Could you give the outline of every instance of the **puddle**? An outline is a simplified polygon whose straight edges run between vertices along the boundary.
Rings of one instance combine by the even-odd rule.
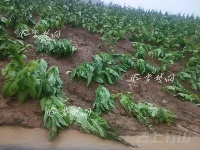
[[[82,133],[78,131],[69,129],[67,130],[62,130],[58,137],[57,137],[52,141],[48,141],[48,135],[47,130],[38,128],[30,129],[19,127],[0,127],[0,150],[40,150],[129,150],[131,149],[119,143],[113,142],[114,141],[105,140],[95,136]],[[171,150],[169,149],[178,150],[188,150],[190,149],[195,150],[199,150],[200,137],[192,137],[169,135],[143,134],[145,135],[133,136],[123,136],[124,139],[134,145],[138,145],[139,146],[138,150]]]

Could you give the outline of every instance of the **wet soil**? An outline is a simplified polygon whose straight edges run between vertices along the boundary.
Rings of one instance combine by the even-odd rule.
[[[122,138],[133,145],[137,145],[139,148],[132,148],[128,147],[116,142],[108,140],[103,139],[93,135],[89,135],[75,130],[64,130],[60,133],[58,137],[52,141],[49,141],[47,138],[48,134],[46,130],[40,128],[28,129],[20,127],[0,127],[0,134],[5,136],[0,136],[0,150],[66,150],[66,148],[70,150],[128,150],[167,150],[171,149],[182,150],[199,150],[199,145],[200,137],[192,137],[173,135],[150,134],[144,133],[143,135],[131,136],[122,136]]]
[[[59,68],[61,77],[64,83],[63,86],[63,91],[67,94],[69,105],[73,105],[80,106],[84,108],[92,108],[95,90],[98,86],[98,84],[93,82],[87,87],[85,80],[77,81],[76,79],[70,80],[69,76],[65,74],[67,71],[72,70],[83,62],[88,62],[92,60],[92,56],[101,52],[112,52],[107,48],[102,46],[100,47],[97,46],[101,43],[99,34],[92,34],[82,29],[66,26],[60,29],[61,33],[61,38],[66,38],[71,41],[73,45],[78,49],[72,56],[68,56],[65,58],[58,58],[55,56],[51,56],[41,53],[36,53],[34,44],[31,36],[24,40],[33,46],[26,51],[27,61],[34,59],[44,58],[50,66],[55,65]],[[139,73],[135,70],[131,69],[123,76],[123,80],[118,80],[115,85],[105,85],[111,93],[126,92],[132,92],[136,101],[145,102],[150,102],[168,109],[174,112],[177,117],[172,125],[170,126],[166,124],[154,125],[155,131],[153,132],[165,134],[166,133],[184,135],[200,135],[200,109],[191,102],[184,102],[164,91],[163,87],[172,84],[164,81],[160,83],[156,81],[152,78],[149,83],[145,83],[144,77],[136,83],[130,83],[131,76],[135,73]],[[43,128],[43,115],[40,108],[38,100],[27,100],[23,105],[19,105],[15,99],[10,99],[6,103],[0,93],[0,125],[2,126],[13,125],[11,126],[36,127]],[[144,132],[148,132],[147,128],[142,125],[134,118],[129,117],[122,107],[120,105],[118,101],[116,101],[114,110],[107,114],[102,115],[109,123],[113,127],[117,129],[123,135],[136,135],[141,134]],[[134,50],[131,46],[130,40],[120,40],[114,50],[117,53],[122,53],[133,54]],[[170,74],[179,72],[183,69],[182,62],[181,63],[177,63],[170,67],[169,73],[165,75],[166,77]],[[152,59],[148,58],[149,63],[159,66],[159,62],[155,61]],[[0,61],[0,69],[2,69],[9,60]],[[0,76],[0,89],[5,81],[2,76]],[[200,96],[199,92],[195,93]]]

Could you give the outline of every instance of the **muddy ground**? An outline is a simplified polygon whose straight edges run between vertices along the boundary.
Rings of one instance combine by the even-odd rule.
[[[35,47],[31,36],[25,39],[27,43],[34,45],[25,52],[28,61],[33,59],[42,58],[46,60],[50,66],[55,65],[59,67],[61,77],[64,83],[63,86],[63,91],[68,95],[68,104],[73,105],[80,106],[84,108],[91,108],[93,104],[95,90],[98,86],[98,84],[93,82],[87,87],[85,80],[79,82],[75,79],[71,81],[68,75],[66,75],[66,71],[72,70],[83,62],[87,62],[92,60],[92,56],[101,52],[110,52],[112,51],[105,47],[97,47],[101,43],[99,34],[91,34],[84,30],[68,26],[60,28],[61,34],[60,38],[66,38],[71,41],[73,45],[78,49],[72,56],[68,56],[65,58],[58,58],[54,56],[48,56],[45,54],[35,52]],[[158,133],[167,134],[165,133],[184,135],[200,135],[200,108],[189,102],[184,102],[164,91],[163,87],[170,84],[163,81],[162,83],[157,82],[152,79],[149,83],[145,83],[143,79],[135,83],[131,83],[130,80],[132,75],[138,71],[131,69],[123,76],[123,80],[118,80],[115,85],[105,85],[112,93],[125,92],[133,92],[136,101],[144,102],[144,101],[153,103],[159,106],[169,109],[174,112],[177,117],[174,123],[170,126],[166,124],[154,125],[154,133]],[[14,98],[5,103],[3,98],[0,94],[0,125],[3,126],[11,125],[15,126],[32,127],[30,128],[38,127],[43,128],[43,115],[40,108],[38,100],[27,100],[23,105],[19,105]],[[108,124],[117,129],[123,135],[137,135],[148,131],[148,129],[142,125],[134,118],[129,117],[120,105],[117,100],[115,103],[115,109],[111,112],[102,116],[110,123]],[[134,49],[133,49],[129,40],[120,40],[114,50],[117,53],[122,53],[133,54]],[[183,64],[187,61],[184,60],[171,66],[168,74],[175,74],[183,69]],[[160,63],[149,58],[146,59],[153,65],[158,65]],[[4,61],[0,61],[0,68],[10,61],[6,60]],[[5,81],[2,76],[0,78],[0,89]],[[200,95],[199,90],[196,94]],[[76,127],[71,127],[78,130]]]

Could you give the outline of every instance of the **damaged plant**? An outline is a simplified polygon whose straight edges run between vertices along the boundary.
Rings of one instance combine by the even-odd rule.
[[[33,60],[27,63],[24,62],[25,57],[24,55],[20,55],[17,50],[13,48],[10,55],[11,61],[2,71],[2,74],[6,76],[6,81],[2,89],[2,94],[6,99],[15,95],[20,103],[22,103],[29,97],[33,99],[36,99],[45,97],[53,95],[63,95],[61,91],[62,83],[62,82],[59,75],[59,71],[57,67],[54,66],[50,67],[47,71],[47,64],[43,59],[39,60]]]
[[[113,140],[121,143],[127,146],[135,147],[125,141],[124,139],[120,138],[118,132],[111,128],[106,121],[94,112],[88,109],[84,110],[83,108],[75,106],[67,106],[64,104],[64,100],[63,98],[52,96],[54,97],[45,98],[40,101],[41,108],[44,113],[45,113],[44,118],[44,123],[45,127],[49,130],[49,139],[51,139],[57,135],[58,135],[60,129],[64,127],[68,127],[73,124],[77,125],[78,126],[85,132],[89,134],[93,134],[103,138]]]
[[[175,116],[174,113],[169,110],[165,109],[161,107],[155,106],[153,104],[145,102],[143,103],[135,103],[132,98],[130,94],[121,94],[121,93],[114,96],[120,98],[120,102],[122,106],[127,112],[130,116],[134,116],[138,119],[141,124],[143,124],[148,127],[150,131],[153,131],[154,129],[152,125],[153,121],[154,122],[158,124],[164,122],[171,124],[172,123]]]
[[[95,94],[95,101],[93,105],[93,109],[97,114],[101,114],[105,112],[110,112],[114,107],[114,102],[113,98],[110,93],[104,86],[101,85],[96,89]]]

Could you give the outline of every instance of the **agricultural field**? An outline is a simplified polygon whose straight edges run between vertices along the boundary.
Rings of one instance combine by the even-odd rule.
[[[65,128],[71,128],[123,143],[128,146],[134,147],[121,138],[120,135],[138,135],[145,132],[154,133],[184,135],[191,136],[200,135],[200,17],[173,15],[159,12],[120,6],[113,4],[106,6],[101,3],[93,4],[72,0],[2,0],[0,7],[0,86],[1,90],[0,97],[0,125],[5,126],[9,125],[36,128],[46,128],[49,132],[49,139],[53,140]]]

